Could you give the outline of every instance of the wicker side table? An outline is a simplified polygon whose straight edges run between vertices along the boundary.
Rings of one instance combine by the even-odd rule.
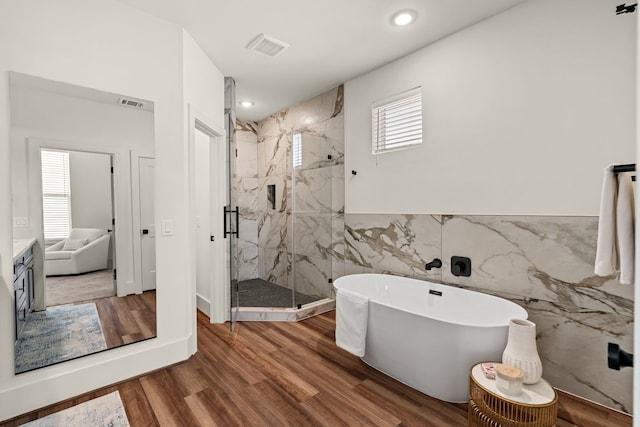
[[[516,396],[508,395],[500,391],[495,384],[495,380],[490,380],[485,377],[479,364],[472,368],[470,378],[470,399],[468,407],[468,418],[470,427],[555,427],[557,420],[557,394],[551,385],[542,378],[538,383],[531,385],[524,385],[522,393]]]

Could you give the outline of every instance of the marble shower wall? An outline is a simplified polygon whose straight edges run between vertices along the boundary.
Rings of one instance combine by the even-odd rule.
[[[382,272],[438,281],[501,296],[522,305],[537,326],[538,349],[543,362],[543,377],[558,388],[616,409],[630,413],[632,406],[632,369],[614,370],[607,369],[607,342],[615,342],[628,351],[633,350],[633,287],[619,284],[613,277],[604,278],[593,275],[598,217],[485,216],[348,214],[345,218],[345,273]],[[453,255],[469,257],[472,261],[471,277],[456,277],[451,273],[450,260]],[[427,272],[423,265],[436,257],[443,259],[442,269]]]
[[[238,120],[236,124],[237,158],[236,157],[237,173],[236,179],[237,187],[237,197],[239,212],[239,235],[237,251],[238,255],[238,281],[258,278],[258,189],[257,150],[258,145],[257,124],[253,122],[246,122]]]
[[[336,274],[341,274],[344,267],[344,148],[343,87],[341,86],[273,115],[257,123],[241,122],[237,123],[238,157],[238,179],[240,218],[240,280],[259,278],[291,288],[295,282],[297,292],[324,297],[331,296],[332,287],[329,281]],[[291,162],[292,134],[294,130],[303,135],[302,164],[296,174],[296,210],[294,216],[292,194],[292,166]],[[267,198],[269,185],[275,185],[274,207]],[[296,260],[296,276],[294,279],[292,262],[294,255]],[[296,243],[291,239],[295,233]]]

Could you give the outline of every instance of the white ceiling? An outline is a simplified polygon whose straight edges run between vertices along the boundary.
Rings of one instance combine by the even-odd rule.
[[[287,107],[312,97],[362,74],[417,50],[444,37],[514,6],[526,0],[246,0],[119,0],[124,3],[184,27],[204,50],[224,75],[236,78],[236,100],[251,100],[256,103],[250,110],[237,106],[237,117],[246,120],[260,120]],[[289,48],[276,57],[268,57],[245,48],[261,32],[290,44]],[[418,12],[417,22],[407,27],[391,26],[391,14],[402,9],[412,9]]]

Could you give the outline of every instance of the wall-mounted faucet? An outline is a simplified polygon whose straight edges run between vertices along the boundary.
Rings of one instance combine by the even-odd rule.
[[[435,258],[435,259],[425,265],[426,270],[430,270],[434,268],[438,268],[442,267],[442,262],[439,258]]]

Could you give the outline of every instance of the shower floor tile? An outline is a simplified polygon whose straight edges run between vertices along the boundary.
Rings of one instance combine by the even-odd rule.
[[[238,283],[239,290],[238,294],[239,298],[239,307],[265,307],[288,308],[292,308],[292,290],[266,281],[261,279],[250,279]],[[308,304],[320,298],[310,296],[296,292],[296,304]],[[236,307],[236,295],[232,292],[232,306]]]

